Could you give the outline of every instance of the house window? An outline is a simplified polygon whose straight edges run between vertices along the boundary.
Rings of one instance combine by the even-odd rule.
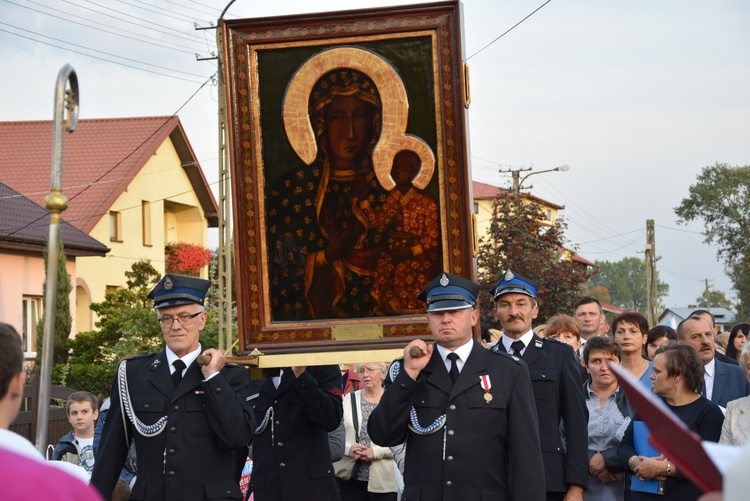
[[[151,211],[150,202],[146,201],[142,201],[142,237],[144,246],[152,246],[151,229]]]
[[[479,210],[479,206],[478,202],[474,202],[473,205],[473,212],[476,214],[478,214]]]
[[[22,337],[24,355],[28,358],[36,356],[37,326],[41,318],[43,307],[43,298],[40,296],[23,296],[23,314]]]
[[[106,285],[105,288],[106,291],[110,292],[114,292],[119,290],[123,288],[122,287],[117,285]]]
[[[547,221],[551,221],[552,219],[552,214],[551,210],[547,209],[546,212],[546,219]]]
[[[122,213],[115,211],[111,211],[109,215],[110,217],[110,241],[121,242],[122,240],[121,214]]]

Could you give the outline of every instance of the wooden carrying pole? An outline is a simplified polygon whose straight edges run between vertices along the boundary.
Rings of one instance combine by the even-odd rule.
[[[61,212],[67,208],[68,199],[62,193],[63,145],[64,130],[72,134],[77,125],[79,105],[78,83],[76,73],[70,65],[66,63],[58,73],[55,91],[53,129],[51,182],[51,191],[44,201],[45,208],[50,212],[50,218],[46,272],[46,284],[44,310],[44,323],[37,420],[36,446],[40,453],[46,454],[49,407],[49,396],[53,355],[53,344],[56,314],[56,293],[58,277],[58,259],[61,246],[60,227]]]

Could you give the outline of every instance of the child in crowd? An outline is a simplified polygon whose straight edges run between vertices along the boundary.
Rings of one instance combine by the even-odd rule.
[[[94,438],[95,422],[99,415],[97,398],[89,392],[79,391],[72,394],[68,399],[66,405],[66,413],[73,430],[61,438],[54,450],[52,459],[67,462],[78,465],[85,469],[90,475],[94,466],[94,450],[93,446]]]

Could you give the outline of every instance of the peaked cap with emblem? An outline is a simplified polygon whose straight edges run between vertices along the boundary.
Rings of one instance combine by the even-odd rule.
[[[492,290],[493,300],[497,300],[501,295],[509,293],[519,293],[536,299],[539,283],[535,281],[522,276],[508,269],[500,281]]]
[[[148,295],[149,298],[154,300],[154,307],[157,309],[167,307],[189,304],[204,304],[205,296],[211,284],[209,280],[191,277],[170,274],[166,274]]]
[[[479,290],[479,285],[471,281],[456,275],[443,272],[421,291],[417,298],[426,303],[426,312],[454,310],[475,307]]]

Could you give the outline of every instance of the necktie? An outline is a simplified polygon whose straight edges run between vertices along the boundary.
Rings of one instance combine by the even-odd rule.
[[[522,357],[521,353],[522,351],[525,347],[524,343],[520,340],[515,340],[511,345],[511,349],[513,350],[512,354],[518,357]]]
[[[446,356],[451,362],[450,371],[449,369],[449,374],[453,383],[455,383],[459,375],[458,364],[457,366],[457,361],[459,357],[456,353],[451,353]]]
[[[187,366],[182,360],[178,359],[172,363],[175,369],[171,376],[173,381],[174,387],[177,388],[182,378],[183,369]]]

